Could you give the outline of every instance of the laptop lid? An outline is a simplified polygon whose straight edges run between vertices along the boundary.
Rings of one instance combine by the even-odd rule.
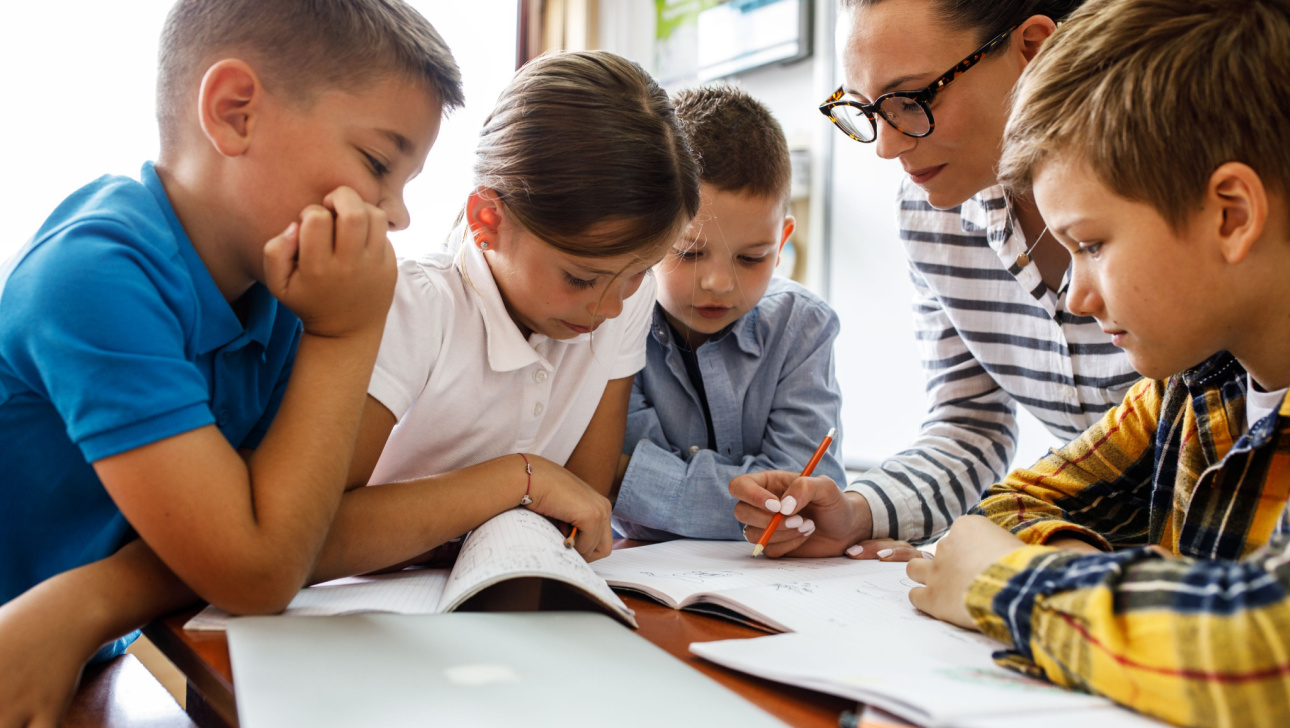
[[[778,720],[604,615],[578,612],[456,613],[434,615],[361,614],[337,617],[250,617],[231,620],[227,632],[241,728],[360,726],[600,726],[633,727],[738,725],[742,728],[784,725]]]

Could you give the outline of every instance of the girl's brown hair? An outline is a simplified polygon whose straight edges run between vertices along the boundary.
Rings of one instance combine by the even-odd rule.
[[[494,190],[516,221],[529,232],[563,252],[580,256],[611,257],[658,248],[670,243],[696,213],[700,204],[697,167],[667,95],[639,65],[605,51],[551,53],[538,57],[519,70],[484,123],[476,153],[475,184]]]

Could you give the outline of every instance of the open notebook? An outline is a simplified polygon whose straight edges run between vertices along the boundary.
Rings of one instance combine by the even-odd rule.
[[[882,608],[912,619],[925,619],[904,598],[909,588],[901,585],[906,565],[839,558],[751,558],[751,545],[741,542],[680,540],[616,551],[610,557],[593,563],[590,567],[612,587],[641,594],[673,608],[715,614],[773,632],[794,631],[844,625],[852,618],[848,609],[838,607],[836,596],[870,588],[875,600],[868,608]]]
[[[578,551],[564,547],[561,533],[547,519],[521,507],[495,516],[469,534],[452,569],[413,569],[389,574],[341,579],[305,588],[292,601],[283,614],[291,616],[329,616],[369,612],[386,612],[400,614],[431,614],[451,612],[485,589],[509,580],[532,577],[557,581],[571,586],[625,624],[636,627],[634,614],[591,569]],[[230,614],[209,606],[184,625],[189,630],[224,630]]]

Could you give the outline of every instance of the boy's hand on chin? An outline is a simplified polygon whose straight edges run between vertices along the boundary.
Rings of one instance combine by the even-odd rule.
[[[271,293],[301,319],[306,332],[317,336],[341,338],[360,333],[382,332],[392,299],[397,275],[395,254],[388,240],[389,221],[385,211],[364,201],[349,187],[340,187],[328,195],[321,205],[310,205],[303,210],[299,221],[266,244],[264,250],[265,282]]]
[[[949,532],[938,544],[935,559],[917,559],[910,561],[907,567],[907,576],[925,586],[911,589],[910,600],[916,608],[934,617],[967,629],[978,629],[966,606],[966,593],[970,585],[983,571],[1008,554],[1025,545],[1021,540],[983,516],[969,515],[955,521]]]

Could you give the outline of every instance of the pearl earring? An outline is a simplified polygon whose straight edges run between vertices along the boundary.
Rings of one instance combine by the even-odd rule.
[[[478,246],[481,251],[486,250],[490,247],[487,241],[481,241]]]

